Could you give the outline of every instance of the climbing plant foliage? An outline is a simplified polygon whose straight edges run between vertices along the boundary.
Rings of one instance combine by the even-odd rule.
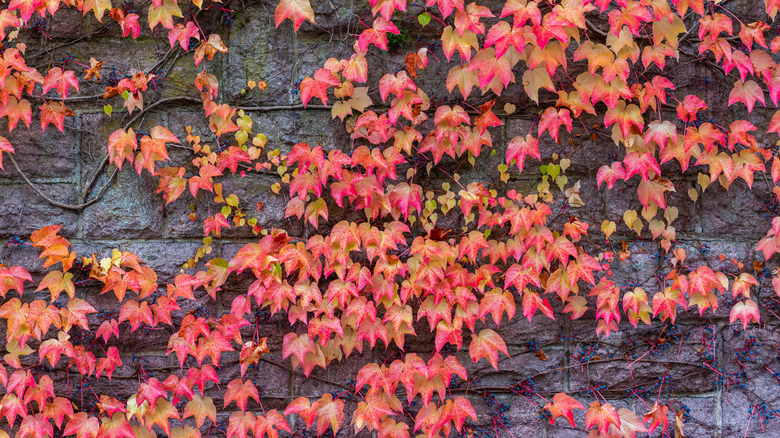
[[[55,223],[13,243],[37,247],[47,273],[35,282],[25,266],[0,265],[0,315],[7,332],[0,366],[0,437],[198,437],[216,434],[217,407],[203,387],[217,384],[230,414],[225,432],[230,437],[373,432],[380,438],[474,436],[478,417],[466,384],[477,365],[499,369],[511,353],[498,330],[514,318],[575,320],[590,314],[599,337],[608,338],[627,320],[632,326],[674,323],[678,313],[690,308],[705,316],[725,306],[731,323],[746,328],[770,317],[755,294],[765,276],[780,294],[780,279],[760,265],[735,260],[737,274],[686,265],[686,251],[677,245],[675,223],[682,212],[669,201],[672,192],[694,202],[704,190],[727,190],[734,185],[768,184],[777,196],[780,165],[771,137],[780,131],[780,69],[776,61],[780,42],[773,29],[780,1],[756,1],[763,19],[747,23],[718,0],[519,0],[465,3],[461,0],[428,0],[412,15],[406,0],[370,0],[370,13],[350,36],[353,49],[342,58],[332,57],[296,85],[302,106],[324,105],[344,124],[350,144],[297,144],[285,151],[268,141],[248,112],[220,99],[219,84],[210,64],[230,51],[218,32],[203,32],[198,11],[222,8],[219,2],[156,0],[138,10],[106,0],[13,0],[0,10],[0,111],[9,131],[24,129],[63,130],[81,86],[106,74],[102,60],[72,57],[39,70],[26,63],[27,48],[18,34],[48,16],[75,9],[135,40],[144,31],[168,36],[171,50],[190,59],[202,71],[191,79],[212,135],[204,139],[189,128],[182,139],[164,125],[140,133],[137,121],[152,106],[143,98],[161,79],[153,72],[136,72],[104,88],[103,100],[124,102],[121,109],[103,108],[108,117],[136,116],[105,138],[106,164],[120,171],[155,176],[165,204],[206,196],[221,206],[203,221],[204,244],[169,285],[160,283],[155,272],[133,253],[117,250],[106,257],[77,253]],[[266,336],[253,315],[260,309],[289,321],[282,345],[283,365],[306,375],[367,350],[399,352],[394,357],[362,366],[348,391],[292,399],[283,410],[249,409],[261,402],[256,383],[243,375],[269,352]],[[591,437],[634,437],[639,433],[684,437],[683,410],[659,396],[634,411],[614,407],[596,388],[583,394],[547,393],[542,387],[526,393],[549,423],[567,423]],[[179,365],[155,377],[139,375],[137,393],[123,401],[91,390],[76,396],[69,386],[88,377],[109,382],[123,360],[116,345],[121,332],[172,326],[167,353]],[[608,141],[620,147],[618,156],[599,156],[598,190],[611,200],[637,197],[642,208],[622,211],[622,221],[589,222],[575,213],[584,203],[581,183],[566,177],[573,159],[546,149],[565,141],[583,151]],[[271,190],[285,201],[285,216],[305,224],[301,236],[257,222],[252,207],[222,187],[222,177],[256,173],[277,175]],[[613,263],[631,263],[630,239],[658,240],[671,267],[650,287],[619,286],[611,280]],[[728,85],[729,122],[706,120],[707,94],[675,81],[675,71],[690,62],[705,63]],[[308,0],[281,0],[274,12],[278,32],[315,25],[318,20]],[[216,299],[225,285],[235,279],[250,280],[218,316],[188,310],[199,292]],[[213,258],[210,247],[225,229],[248,227],[257,237],[228,259]],[[499,146],[491,133],[515,114],[531,118],[530,128]],[[396,71],[373,79],[371,54],[392,50],[406,54]],[[434,63],[451,96],[433,99],[418,80]],[[780,247],[780,218],[775,217],[756,249],[767,261]],[[501,164],[482,180],[460,176],[499,150]],[[119,302],[119,314],[101,315],[84,285]],[[18,168],[13,143],[0,136],[0,166]],[[194,158],[183,167],[170,166],[169,147],[187,148]],[[240,375],[225,378],[223,354],[240,353]],[[433,332],[428,352],[410,353],[408,343],[425,332]],[[47,370],[66,369],[68,393],[58,392]],[[462,215],[462,226],[446,230],[436,225],[447,214]],[[260,93],[271,84],[258,77],[246,83],[246,91]],[[434,44],[414,44],[416,32],[435,32]],[[501,416],[491,418],[495,435],[509,430]],[[541,175],[534,184],[520,184],[528,174]],[[77,205],[58,205],[78,211],[97,199]],[[552,221],[564,210],[568,220]]]

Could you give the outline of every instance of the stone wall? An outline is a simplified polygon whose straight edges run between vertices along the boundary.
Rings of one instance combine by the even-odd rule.
[[[144,132],[161,123],[183,139],[188,125],[207,142],[214,142],[197,102],[181,98],[199,96],[190,85],[198,71],[187,54],[171,50],[165,38],[146,31],[135,42],[120,38],[118,27],[64,12],[46,24],[44,36],[28,29],[21,33],[41,70],[69,54],[86,64],[91,56],[104,61],[104,79],[114,67],[117,74],[154,71],[162,78],[146,97],[147,104],[170,98],[139,118],[119,112],[120,101],[114,98],[115,116],[106,116],[100,94],[105,84],[88,83],[67,103],[77,114],[66,120],[65,132],[18,128],[9,134],[20,168],[43,194],[60,203],[75,205],[98,199],[84,208],[66,209],[52,204],[33,190],[6,159],[0,178],[0,236],[4,241],[15,236],[26,239],[32,231],[48,224],[63,224],[62,234],[74,243],[78,255],[108,256],[113,248],[133,251],[157,271],[161,283],[169,282],[203,242],[202,222],[217,206],[203,191],[196,200],[187,194],[167,207],[148,173],[139,176],[127,164],[120,172],[101,166],[109,133],[127,123]],[[592,311],[577,321],[550,320],[538,315],[530,323],[520,315],[497,329],[507,341],[511,357],[500,360],[498,373],[481,362],[469,370],[478,388],[492,388],[492,395],[478,395],[466,384],[451,390],[468,394],[479,412],[484,434],[509,436],[492,423],[490,397],[505,405],[513,437],[584,437],[584,411],[577,411],[577,431],[560,420],[552,427],[540,418],[540,398],[528,395],[534,386],[545,397],[564,390],[588,403],[594,387],[616,406],[646,411],[660,392],[664,400],[675,399],[688,410],[685,432],[690,437],[744,437],[751,407],[765,402],[770,409],[780,409],[778,381],[768,369],[779,371],[777,318],[761,319],[772,323],[743,330],[728,325],[729,298],[723,297],[720,309],[701,318],[694,309],[679,315],[676,324],[633,327],[624,320],[620,332],[607,338],[596,335]],[[328,57],[344,55],[351,46],[353,33],[369,6],[362,2],[313,0],[318,25],[305,24],[296,35],[288,23],[274,29],[272,2],[231,3],[233,23],[225,24],[225,13],[210,11],[198,18],[204,27],[219,31],[230,50],[206,65],[220,80],[220,100],[241,106],[255,120],[254,131],[266,133],[270,146],[286,150],[299,141],[347,150],[351,142],[341,123],[332,120],[328,108],[302,108],[293,83],[314,72]],[[727,191],[714,183],[695,202],[685,195],[688,188],[697,188],[695,167],[684,173],[668,165],[677,189],[670,202],[679,209],[676,245],[687,249],[689,266],[705,265],[737,273],[732,257],[748,265],[761,257],[753,248],[769,227],[772,185],[758,178],[751,191],[741,179]],[[585,208],[571,208],[557,201],[554,220],[560,225],[574,215],[592,224],[593,242],[604,242],[597,229],[606,218],[619,223],[615,248],[625,239],[631,258],[613,263],[613,281],[621,286],[636,285],[654,291],[658,288],[657,272],[669,263],[656,241],[633,238],[622,222],[622,211],[640,206],[634,187],[620,184],[608,194],[596,187],[595,173],[610,155],[622,152],[609,141],[563,137],[558,145],[547,136],[541,146],[544,163],[555,153],[570,158],[569,181],[581,180]],[[281,357],[281,341],[289,326],[283,317],[256,314],[272,352],[246,375],[262,388],[264,409],[283,409],[292,398],[342,390],[364,363],[386,360],[398,352],[379,348],[350,357],[326,370],[316,369],[308,380]],[[135,392],[139,373],[162,373],[179,368],[176,359],[165,355],[169,329],[141,330],[131,334],[124,326],[119,346],[124,363],[110,383],[101,378],[92,389],[122,398]],[[306,225],[284,218],[285,197],[272,194],[273,175],[226,178],[225,193],[235,193],[250,206],[263,202],[262,211],[247,210],[265,226],[283,227],[295,235],[304,235]],[[515,115],[502,117],[506,125],[491,130],[497,154],[479,157],[475,170],[463,173],[464,181],[494,179],[509,138],[529,132],[535,114],[517,83],[498,99],[497,108],[510,101],[521,109]],[[216,302],[203,293],[178,315],[193,310],[219,316],[244,286],[238,280],[218,294]],[[0,249],[0,263],[24,265],[40,279],[45,271],[31,246],[9,244]],[[393,45],[388,53],[370,52],[370,83],[403,67],[403,52]],[[422,73],[421,84],[435,100],[454,102],[442,84],[449,67],[433,61]],[[212,256],[229,257],[253,237],[247,229],[229,230],[213,244]],[[725,106],[723,85],[713,78],[711,88],[696,90],[709,98],[708,116],[722,121],[737,115]],[[709,75],[705,65],[693,63],[679,69],[675,83],[684,84]],[[521,179],[509,183],[527,192],[539,182],[538,162],[533,162]],[[82,288],[81,292],[102,312],[118,312],[114,302],[98,295],[98,290]],[[776,420],[764,426],[754,417],[747,436],[779,436]],[[238,376],[238,353],[225,356],[222,384]],[[429,352],[433,337],[420,325],[418,338],[407,351]],[[445,58],[426,33],[405,42],[405,49],[425,43],[440,60]],[[464,219],[454,211],[438,221],[441,228],[462,227]],[[758,295],[765,306],[775,292],[764,277]],[[268,81],[267,90],[242,92],[248,79]],[[184,148],[171,148],[173,162],[185,164],[191,152]],[[750,116],[764,126],[772,112],[759,108]],[[433,187],[445,180],[444,173],[434,170],[426,184]],[[222,392],[212,385],[210,394],[222,410]],[[52,374],[60,385],[68,377],[56,369]],[[346,423],[339,436],[354,435]],[[462,363],[472,364],[467,354],[460,353]],[[221,424],[232,411],[220,413]],[[340,216],[331,212],[332,225]],[[410,13],[422,8],[410,4]],[[103,314],[90,321],[98,325]]]

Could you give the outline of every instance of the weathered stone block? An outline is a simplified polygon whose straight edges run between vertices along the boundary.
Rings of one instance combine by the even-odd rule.
[[[608,385],[601,392],[614,397],[624,397],[633,390],[640,394],[643,390],[658,391],[659,376],[669,375],[671,382],[663,383],[667,390],[686,393],[699,393],[715,390],[716,373],[701,365],[707,358],[705,348],[699,340],[700,330],[699,326],[686,326],[680,325],[670,328],[655,326],[651,327],[640,325],[636,330],[628,324],[621,324],[621,330],[610,335],[606,343],[595,336],[595,324],[577,320],[572,325],[573,339],[570,344],[573,365],[581,365],[570,369],[571,390],[579,390],[601,385]]]
[[[157,186],[155,179],[149,175],[139,175],[129,168],[117,173],[116,180],[111,182],[102,199],[84,210],[83,219],[84,228],[83,235],[87,238],[113,238],[118,235],[127,238],[156,238],[162,236],[163,222],[162,197],[154,192]],[[108,177],[102,177],[96,185],[103,185]]]
[[[249,98],[255,98],[264,103],[288,104],[292,102],[291,84],[299,78],[292,79],[296,68],[295,37],[288,23],[286,30],[274,31],[274,18],[271,10],[258,5],[239,16],[232,26],[230,36],[226,43],[230,48],[226,60],[226,68],[221,82],[224,95],[231,98],[240,95],[240,90],[246,88],[247,80],[267,81],[272,87],[262,91],[248,91]],[[314,72],[306,72],[301,77]]]
[[[45,226],[63,224],[60,235],[69,238],[75,237],[78,229],[77,218],[77,213],[70,210],[65,210],[50,204],[33,191],[26,183],[21,181],[16,183],[0,184],[0,197],[3,201],[0,205],[0,223],[2,227],[0,235],[9,236],[18,236],[24,240],[28,240],[30,234],[34,231]],[[46,184],[37,183],[37,187],[50,198],[57,202],[73,205],[77,202],[74,187],[69,184],[58,183]]]
[[[722,238],[728,236],[755,239],[763,238],[770,227],[770,221],[765,219],[766,211],[762,204],[764,199],[755,191],[749,190],[744,181],[739,180],[732,183],[728,192],[717,183],[711,184],[705,192],[700,195],[701,209],[700,214],[703,232],[709,235],[716,235]]]
[[[66,118],[64,132],[62,134],[52,123],[48,126],[46,131],[41,131],[40,118],[38,108],[33,108],[34,117],[28,129],[21,120],[14,130],[8,132],[6,120],[0,126],[0,130],[14,148],[15,152],[14,156],[19,166],[28,178],[51,178],[72,179],[75,175],[75,158],[78,133],[75,129],[75,121],[73,117]],[[0,178],[22,179],[7,156],[3,163],[4,170],[0,170]]]

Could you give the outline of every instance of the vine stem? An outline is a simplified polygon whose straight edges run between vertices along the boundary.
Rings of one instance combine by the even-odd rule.
[[[61,203],[51,198],[41,191],[28,177],[20,168],[12,154],[8,154],[9,157],[15,169],[29,186],[40,196],[50,204],[66,210],[79,211],[97,202],[113,179],[117,172],[117,170],[114,171],[104,186],[99,191],[97,195],[94,199],[75,205]]]
[[[261,357],[260,360],[267,363],[271,364],[284,369],[291,373],[302,376],[304,376],[304,374],[294,370],[294,369],[284,364],[270,359],[266,359]],[[313,378],[332,385],[337,386],[345,390],[349,390],[349,388],[343,384],[319,377],[315,375],[311,375],[307,378]]]
[[[175,101],[202,102],[199,99],[186,96],[174,96],[176,97],[163,98],[152,103],[129,120],[123,127],[125,131],[134,123],[149,111],[157,106]],[[109,162],[109,154],[106,153],[87,184],[84,188],[81,195],[82,202],[85,200],[89,192],[96,182],[101,172]]]

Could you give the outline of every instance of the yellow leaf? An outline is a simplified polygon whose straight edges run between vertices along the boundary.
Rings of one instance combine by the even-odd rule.
[[[536,68],[528,70],[523,74],[523,86],[527,94],[534,102],[538,103],[538,91],[540,88],[544,88],[555,93],[555,88],[549,73],[544,66],[537,66]]]
[[[704,192],[711,182],[711,178],[710,176],[703,173],[699,173],[697,178],[699,184],[702,188],[703,193]]]
[[[602,223],[601,228],[605,235],[607,239],[613,234],[616,229],[616,224],[612,221],[606,220]]]
[[[625,223],[629,228],[633,228],[633,225],[635,221],[636,221],[638,216],[636,211],[634,210],[626,210],[623,215],[623,218]]]

